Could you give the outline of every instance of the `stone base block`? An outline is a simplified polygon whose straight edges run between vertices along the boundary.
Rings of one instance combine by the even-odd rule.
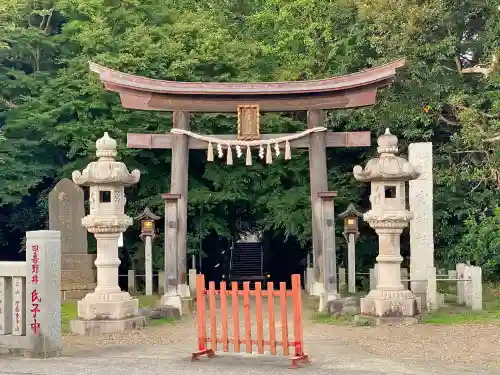
[[[327,312],[332,315],[359,314],[360,310],[360,297],[347,297],[338,299],[329,301],[328,300],[326,308]]]
[[[103,320],[107,319],[114,320],[120,320],[125,318],[137,316],[138,312],[139,303],[137,299],[132,299],[127,292],[105,293],[102,294],[94,292],[85,296],[85,298],[77,303],[78,315],[81,318],[87,320]]]
[[[327,306],[328,302],[333,301],[340,300],[341,298],[340,294],[333,294],[329,293],[331,294],[321,294],[319,297],[319,302],[318,311],[321,312],[327,311]]]
[[[144,316],[135,316],[117,320],[105,319],[107,320],[89,320],[79,319],[70,321],[70,331],[76,334],[88,336],[121,332],[144,328],[146,324]]]
[[[162,306],[151,309],[151,308],[139,308],[139,314],[149,319],[160,319],[169,318],[177,320],[181,318],[180,314],[178,309],[171,306]]]
[[[175,308],[179,311],[179,315],[183,315],[183,305],[181,297],[177,295],[169,296],[171,295],[163,295],[161,298],[160,302],[160,306]]]
[[[405,316],[397,317],[379,317],[363,315],[355,315],[354,320],[355,324],[363,324],[377,326],[402,326],[415,325],[419,323],[419,316],[411,317],[403,317]]]
[[[62,349],[41,350],[26,349],[24,352],[24,356],[27,358],[47,358],[60,356],[62,352]]]
[[[421,309],[420,298],[414,296],[412,292],[407,290],[395,291],[390,291],[372,290],[366,298],[361,298],[360,305],[361,314],[364,315],[378,317],[412,317],[418,315]]]
[[[96,259],[96,254],[61,254],[61,270],[84,270],[96,268],[94,263]]]
[[[82,299],[88,294],[94,292],[97,283],[89,282],[82,282],[76,283],[68,283],[61,285],[61,301],[72,300],[77,300]]]
[[[75,300],[79,300],[84,298],[87,294],[93,292],[93,289],[86,289],[82,290],[62,290],[61,293],[61,301]]]

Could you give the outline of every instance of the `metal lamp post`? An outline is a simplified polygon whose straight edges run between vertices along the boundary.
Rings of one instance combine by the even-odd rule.
[[[153,283],[152,260],[152,242],[156,236],[155,229],[155,221],[161,218],[160,217],[152,213],[150,209],[147,206],[142,213],[135,218],[136,220],[140,220],[141,230],[140,238],[144,241],[145,247],[145,270],[146,288],[145,295],[153,295]]]
[[[359,236],[358,225],[358,219],[363,215],[355,207],[353,204],[350,204],[345,211],[339,214],[338,217],[344,219],[344,229],[343,234],[348,244],[348,289],[349,293],[356,293],[355,272],[355,245],[357,240]]]

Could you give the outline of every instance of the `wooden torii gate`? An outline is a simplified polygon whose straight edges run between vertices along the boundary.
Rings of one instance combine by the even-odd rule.
[[[364,107],[375,104],[377,89],[392,84],[397,69],[405,65],[405,59],[400,59],[385,65],[351,74],[319,80],[303,81],[247,83],[182,82],[158,80],[122,73],[90,62],[90,69],[98,74],[106,89],[120,94],[123,108],[173,112],[173,127],[171,132],[166,134],[127,134],[127,144],[129,148],[172,149],[172,163],[170,193],[164,194],[165,204],[165,292],[167,296],[186,296],[190,292],[186,282],[188,166],[189,149],[207,149],[208,161],[213,159],[213,144],[217,146],[219,156],[225,155],[227,164],[233,163],[232,149],[236,148],[237,155],[242,156],[241,147],[246,148],[247,164],[251,163],[251,148],[259,147],[259,156],[269,163],[272,159],[272,148],[278,155],[280,149],[285,149],[285,158],[290,159],[290,148],[309,148],[310,194],[312,210],[312,239],[315,271],[314,276],[315,282],[322,283],[324,279],[323,234],[333,226],[323,224],[321,194],[328,191],[327,180],[326,147],[359,147],[371,145],[371,131],[353,132],[328,132],[324,126],[324,110]],[[238,133],[230,135],[202,135],[190,132],[190,112],[238,113]],[[307,111],[307,130],[296,134],[260,134],[259,122],[260,112],[285,112]],[[331,274],[328,279],[335,280],[337,275]]]

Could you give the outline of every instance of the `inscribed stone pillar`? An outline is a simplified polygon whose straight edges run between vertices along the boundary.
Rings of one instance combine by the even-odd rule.
[[[170,192],[173,194],[180,194],[177,207],[178,211],[177,236],[177,268],[178,286],[181,297],[188,297],[190,294],[190,290],[187,284],[186,270],[187,242],[188,183],[189,157],[189,136],[181,134],[175,134],[172,147],[171,176],[171,187]],[[180,111],[173,112],[173,127],[184,130],[189,130],[189,125],[190,117],[188,112]]]
[[[26,356],[43,358],[60,354],[62,348],[61,333],[61,295],[60,291],[61,275],[61,235],[59,231],[42,231],[26,232],[26,298],[25,303],[27,314],[25,331],[28,339],[25,354]]]
[[[319,295],[323,292],[324,288],[323,281],[324,277],[323,268],[323,256],[321,226],[321,200],[317,193],[328,191],[327,176],[326,149],[326,137],[325,132],[316,132],[309,135],[309,158],[310,180],[310,194],[312,217],[312,241],[314,258],[314,279],[312,282],[312,294]],[[309,110],[307,113],[307,127],[310,129],[316,127],[324,126],[324,112],[320,110]]]
[[[421,174],[418,178],[409,182],[409,207],[414,216],[413,220],[410,223],[410,249],[411,257],[410,262],[411,266],[410,270],[411,272],[410,279],[415,280],[425,280],[428,267],[434,267],[433,213],[433,165],[432,142],[425,142],[423,143],[413,143],[409,145],[409,161],[417,170]],[[425,281],[415,281],[411,283],[411,288],[415,295],[421,297],[423,306],[428,305],[425,301],[426,291],[426,285]]]

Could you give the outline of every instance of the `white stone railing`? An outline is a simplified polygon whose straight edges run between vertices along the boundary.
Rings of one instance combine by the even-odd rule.
[[[61,255],[60,232],[56,231],[35,231],[26,233],[26,262],[0,262],[0,348],[7,348],[14,354],[23,354],[27,356],[44,357],[58,355],[61,349],[61,330],[60,259]]]
[[[482,271],[481,267],[465,265],[461,263],[456,265],[456,270],[450,270],[445,274],[436,274],[436,267],[428,267],[427,274],[427,288],[426,297],[428,310],[435,310],[444,304],[444,295],[437,292],[437,282],[450,282],[456,284],[457,304],[469,307],[474,311],[480,311],[483,309],[482,302]]]
[[[407,268],[401,268],[401,281],[407,290],[412,282],[424,283],[426,287],[425,303],[428,310],[435,310],[444,304],[444,295],[437,292],[437,282],[447,282],[456,283],[457,297],[457,304],[469,307],[474,311],[482,311],[482,271],[481,267],[470,266],[462,263],[456,265],[456,270],[450,270],[445,273],[436,274],[436,267],[428,267],[427,274],[427,278],[420,280],[408,278],[409,273]],[[370,276],[370,289],[374,289],[377,282],[377,268],[375,264],[375,267],[370,269],[369,278]]]

